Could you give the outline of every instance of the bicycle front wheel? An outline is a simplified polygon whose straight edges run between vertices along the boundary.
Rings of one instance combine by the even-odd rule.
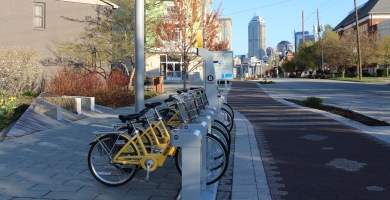
[[[221,108],[221,113],[223,118],[222,122],[228,127],[228,131],[231,132],[234,124],[234,120],[232,116],[225,108]]]
[[[216,119],[214,121],[214,126],[215,126],[221,129],[226,136],[227,136],[229,143],[231,143],[231,132],[229,131],[227,126],[220,121]]]
[[[223,143],[218,138],[211,134],[206,134],[206,145],[207,150],[206,155],[206,181],[207,185],[213,184],[222,178],[226,171],[228,166],[228,154],[226,149]],[[175,155],[175,163],[177,169],[180,175],[182,171],[181,165],[182,167],[182,149],[178,148]]]
[[[222,106],[224,108],[229,111],[229,112],[232,116],[233,120],[235,116],[234,115],[234,111],[232,107],[228,104],[227,103],[223,103]]]
[[[228,155],[230,155],[230,141],[228,139],[226,134],[219,128],[215,126],[212,126],[211,129],[211,134],[217,137],[224,145],[228,152]]]
[[[110,186],[119,186],[127,183],[133,178],[136,173],[137,165],[122,165],[113,163],[112,159],[126,143],[128,139],[120,135],[106,135],[94,142],[91,147],[88,154],[88,165],[93,177],[101,183]],[[132,144],[126,151],[127,154],[132,155],[137,155],[136,149]]]

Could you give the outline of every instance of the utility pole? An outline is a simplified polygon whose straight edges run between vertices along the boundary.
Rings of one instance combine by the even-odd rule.
[[[356,0],[354,0],[355,13],[356,25],[356,36],[357,44],[358,60],[358,76],[359,80],[362,80],[362,74],[361,57],[360,40],[359,33],[358,10],[356,4]]]
[[[319,42],[321,46],[321,70],[324,70],[324,56],[323,45],[322,43],[320,34],[321,30],[319,18],[319,11],[317,8],[317,21],[318,23],[317,30]]]
[[[304,11],[302,11],[302,44],[306,43],[305,42],[305,38],[304,25]]]

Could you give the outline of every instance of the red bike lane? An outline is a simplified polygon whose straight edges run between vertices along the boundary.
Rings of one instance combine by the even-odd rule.
[[[274,100],[253,82],[233,82],[228,96],[228,104],[232,106],[234,110],[242,114],[252,123],[258,144],[266,174],[269,188],[273,199],[306,200],[321,199],[332,200],[343,199],[347,200],[390,199],[390,146],[373,138],[358,130],[322,115],[305,110],[291,107]]]

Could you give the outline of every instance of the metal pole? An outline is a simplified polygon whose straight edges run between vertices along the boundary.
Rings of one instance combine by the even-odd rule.
[[[318,36],[321,47],[321,70],[324,70],[324,54],[323,45],[321,40],[320,31],[321,31],[319,17],[319,12],[317,8],[317,20],[318,24],[317,29]]]
[[[358,15],[358,11],[356,5],[356,0],[354,0],[355,13],[356,25],[356,35],[358,56],[358,76],[359,80],[362,80],[362,73],[361,60],[361,56],[360,41],[359,32]]]
[[[135,9],[136,15],[136,23],[135,38],[136,36],[135,45],[135,62],[136,66],[135,71],[135,106],[136,112],[137,112],[141,111],[144,107],[144,65],[145,61],[144,56],[144,14],[145,16],[144,9],[144,0],[136,0],[135,3],[136,11]]]

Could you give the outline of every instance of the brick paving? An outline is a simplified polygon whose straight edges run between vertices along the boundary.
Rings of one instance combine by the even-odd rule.
[[[334,115],[313,112],[291,104],[287,105],[277,98],[272,98],[272,86],[263,90],[254,82],[233,82],[228,97],[228,102],[236,111],[234,134],[228,171],[219,183],[217,199],[249,200],[256,199],[267,200],[272,199],[324,199],[328,200],[347,199],[390,199],[390,173],[389,128],[368,128],[357,123],[346,120]],[[91,130],[109,129],[111,123],[118,122],[116,115],[135,112],[133,107],[126,107],[103,113],[98,113],[78,121],[14,139],[0,144],[0,199],[89,199],[93,200],[120,199],[143,199],[152,200],[176,198],[181,186],[181,176],[176,172],[173,159],[168,159],[163,167],[152,173],[149,183],[144,182],[145,173],[141,170],[132,181],[120,187],[107,187],[97,182],[90,174],[87,164],[88,143],[93,139]],[[167,97],[167,93],[150,101],[160,101]],[[172,91],[179,86],[174,84]]]
[[[228,102],[234,109],[242,114],[252,123],[263,162],[272,199],[287,199],[291,200],[320,199],[334,200],[341,199],[351,200],[364,199],[390,199],[390,150],[388,145],[358,130],[317,113],[285,105],[273,99],[264,92],[254,82],[233,82],[228,97]]]

